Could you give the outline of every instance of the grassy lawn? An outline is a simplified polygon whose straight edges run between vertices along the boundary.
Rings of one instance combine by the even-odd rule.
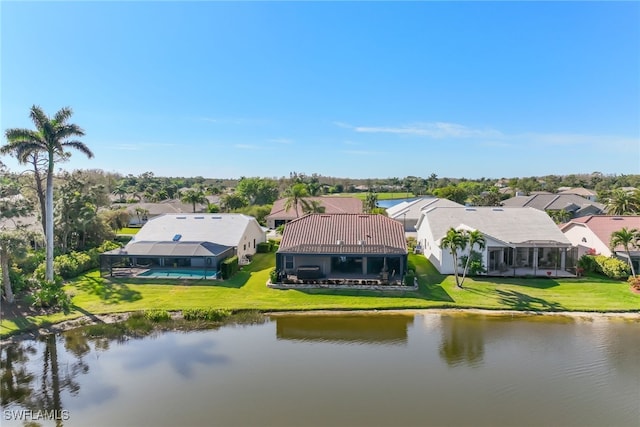
[[[275,262],[275,254],[256,254],[254,261],[231,279],[223,282],[132,279],[104,280],[96,270],[73,280],[65,288],[72,296],[74,311],[67,315],[61,314],[33,317],[16,320],[3,320],[0,324],[0,336],[5,336],[22,329],[88,315],[155,309],[178,310],[209,307],[231,309],[255,309],[269,311],[326,309],[331,310],[446,308],[468,308],[545,311],[640,311],[640,295],[631,292],[628,283],[591,277],[578,279],[495,279],[466,279],[464,290],[456,289],[453,277],[440,275],[423,256],[409,255],[416,267],[420,285],[418,291],[381,292],[358,290],[273,290],[265,285]]]
[[[410,191],[409,193],[405,192],[391,192],[389,193],[377,193],[378,200],[399,199],[411,198],[415,196]],[[356,193],[341,193],[332,195],[332,196],[349,197],[353,197],[358,198],[364,201],[368,192],[358,192]]]
[[[134,235],[138,233],[138,232],[141,228],[140,227],[134,228],[128,227],[126,227],[119,230],[118,230],[117,234]]]

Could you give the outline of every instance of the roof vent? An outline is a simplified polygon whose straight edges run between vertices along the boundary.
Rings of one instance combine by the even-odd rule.
[[[336,243],[338,245],[343,245],[344,243],[344,241],[342,240],[337,240]]]
[[[176,219],[186,219],[186,216],[177,216]]]
[[[195,219],[204,219],[204,216],[197,216],[195,217],[193,218]]]
[[[492,211],[502,211],[505,209],[499,208],[492,208]]]
[[[175,242],[179,241],[181,239],[182,235],[181,234],[178,234],[174,235],[174,236],[172,240]]]
[[[222,217],[220,216],[212,216],[211,219],[222,219]]]
[[[476,209],[474,208],[468,208],[468,207],[464,209],[467,211],[476,211]]]
[[[623,220],[623,218],[621,217],[613,217],[612,220]]]
[[[357,243],[359,245],[364,245],[365,243],[365,241],[363,240],[358,240]]]

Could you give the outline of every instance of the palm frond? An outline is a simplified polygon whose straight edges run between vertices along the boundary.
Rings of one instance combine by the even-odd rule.
[[[67,141],[60,143],[61,147],[70,147],[75,149],[83,153],[89,158],[93,158],[94,154],[93,153],[83,142],[75,140],[71,140],[73,141]]]
[[[60,125],[65,124],[68,119],[72,116],[73,112],[71,108],[69,107],[63,107],[55,114],[53,119],[56,124]]]
[[[44,130],[45,124],[50,121],[48,117],[44,112],[40,106],[32,105],[30,112],[30,116],[35,125],[38,130]]]
[[[77,125],[73,124],[65,124],[61,126],[56,126],[55,133],[55,140],[63,140],[70,137],[85,136],[84,130]]]

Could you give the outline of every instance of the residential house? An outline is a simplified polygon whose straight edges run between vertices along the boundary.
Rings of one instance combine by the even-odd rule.
[[[610,245],[612,233],[625,228],[629,230],[635,229],[640,230],[640,216],[620,216],[601,215],[576,218],[565,224],[561,228],[561,230],[572,244],[577,247],[577,256],[579,257],[588,253],[595,253],[607,256],[614,256],[627,262],[628,258],[624,248],[620,245],[612,249]],[[632,247],[630,251],[631,259],[637,272],[640,271],[640,248],[636,247]]]
[[[563,195],[577,195],[582,197],[595,203],[597,199],[597,193],[593,190],[588,189],[581,187],[571,188],[565,189],[561,191],[559,189],[558,194]]]
[[[404,228],[405,232],[416,232],[416,226],[424,210],[436,207],[460,207],[464,206],[450,200],[433,197],[423,197],[412,201],[404,201],[387,209],[387,213],[388,217],[402,223]]]
[[[357,198],[347,197],[306,197],[302,200],[308,204],[314,202],[319,203],[325,214],[354,214],[363,213],[363,204],[361,200]],[[305,213],[304,203],[300,202],[297,207],[290,206],[287,210],[286,205],[287,199],[282,198],[276,201],[273,205],[270,213],[266,218],[267,228],[274,229],[288,222],[296,219],[302,217]]]
[[[310,214],[287,223],[276,257],[276,269],[283,281],[291,280],[295,283],[321,279],[350,284],[392,284],[401,284],[407,265],[407,249],[404,231],[400,223],[382,215],[362,214]]]
[[[480,250],[477,245],[472,249],[480,254],[488,275],[510,275],[514,276],[535,275],[572,276],[569,270],[575,266],[575,259],[570,242],[545,212],[532,208],[466,207],[437,207],[424,211],[417,225],[417,239],[423,250],[424,254],[441,274],[454,274],[453,258],[449,250],[439,247],[449,228],[470,230],[478,230],[486,240],[485,248]],[[468,248],[460,255],[468,255]]]
[[[129,226],[140,226],[146,223],[149,219],[168,214],[172,214],[193,213],[193,205],[188,203],[184,203],[176,199],[171,199],[155,203],[145,202],[123,205],[114,204],[114,209],[121,206],[125,207],[130,215]],[[204,212],[207,206],[204,204],[196,204],[196,213],[200,213]],[[218,196],[206,196],[210,203],[220,202]]]
[[[149,220],[125,247],[103,254],[103,270],[111,271],[114,265],[125,264],[129,266],[138,266],[168,268],[210,268],[218,272],[220,262],[233,255],[237,255],[241,263],[246,262],[255,253],[258,244],[266,241],[266,230],[258,224],[255,218],[240,214],[165,214]]]
[[[568,212],[575,218],[590,215],[597,215],[605,212],[605,206],[600,203],[591,201],[575,194],[534,194],[529,196],[518,196],[507,199],[502,202],[502,206],[507,207],[529,207],[543,211],[559,211],[564,210]]]

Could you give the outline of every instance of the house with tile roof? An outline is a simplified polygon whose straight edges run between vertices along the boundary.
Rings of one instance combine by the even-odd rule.
[[[581,196],[573,194],[534,194],[529,196],[517,196],[507,199],[502,202],[502,206],[507,207],[529,207],[543,211],[559,211],[564,210],[570,213],[574,218],[591,215],[596,215],[604,213],[605,209],[604,205],[600,203],[591,201]]]
[[[355,282],[369,284],[401,284],[407,267],[407,248],[403,225],[382,215],[364,214],[310,214],[287,223],[276,257],[276,270],[282,278],[297,281],[325,280]]]
[[[570,269],[575,267],[576,259],[571,243],[545,212],[532,208],[478,207],[437,207],[424,211],[417,225],[417,239],[422,248],[424,254],[441,274],[454,274],[453,258],[450,252],[439,247],[449,228],[469,230],[478,230],[486,239],[486,246],[481,251],[476,245],[473,250],[479,253],[488,275],[501,276],[518,276],[533,275],[558,277],[563,276],[572,276]],[[468,248],[460,255],[468,255]]]
[[[625,228],[629,230],[635,229],[640,230],[640,216],[621,216],[599,215],[576,218],[561,226],[561,230],[567,238],[577,249],[577,253],[578,257],[588,253],[595,253],[604,255],[609,257],[613,256],[628,262],[627,254],[622,246],[618,246],[612,249],[610,246],[612,233]],[[640,248],[636,247],[629,252],[636,271],[640,271]]]
[[[329,214],[359,214],[363,213],[363,204],[361,199],[350,197],[332,197],[305,197],[304,199],[307,203],[317,201],[324,210],[322,213]],[[302,202],[295,209],[294,207],[286,208],[286,199],[283,198],[276,201],[273,205],[270,213],[266,218],[267,228],[274,229],[282,225],[305,215]]]
[[[107,252],[101,255],[102,270],[108,271],[110,275],[114,265],[125,263],[129,265],[159,268],[206,268],[217,272],[221,261],[236,254],[241,263],[256,253],[257,245],[266,241],[266,229],[260,226],[255,218],[241,214],[165,214],[149,220],[124,248]]]
[[[404,201],[387,209],[387,213],[388,217],[402,223],[404,228],[405,232],[415,232],[417,223],[420,218],[423,211],[435,207],[462,207],[462,205],[450,200],[433,197],[423,197],[412,201]]]

